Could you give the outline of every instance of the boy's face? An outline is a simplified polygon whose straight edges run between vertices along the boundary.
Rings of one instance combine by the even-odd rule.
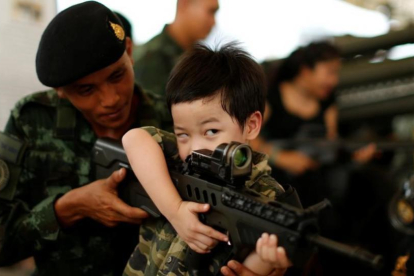
[[[206,149],[213,150],[222,143],[228,143],[232,141],[236,141],[241,143],[245,143],[253,137],[247,122],[243,132],[237,121],[230,116],[221,106],[221,98],[218,94],[210,99],[202,99],[191,102],[180,103],[172,105],[171,110],[174,123],[174,131],[176,135],[180,157],[183,161],[193,150]],[[261,125],[261,116],[260,123]]]

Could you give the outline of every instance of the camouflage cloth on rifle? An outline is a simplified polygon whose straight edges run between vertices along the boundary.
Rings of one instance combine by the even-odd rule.
[[[91,151],[97,138],[90,126],[81,113],[66,100],[59,99],[55,91],[51,90],[33,94],[22,99],[12,111],[5,132],[26,142],[27,150],[20,166],[9,164],[12,173],[13,168],[21,169],[20,173],[14,175],[0,192],[0,266],[8,265],[33,255],[38,269],[37,275],[120,275],[137,241],[137,227],[124,225],[108,228],[92,220],[84,219],[69,229],[60,229],[54,210],[54,203],[58,197],[71,190],[94,181],[91,169]],[[163,117],[168,111],[160,97],[145,93],[136,85],[135,90],[139,98],[138,115],[132,127],[151,125],[166,127],[171,123],[169,117]]]
[[[167,32],[168,25],[165,25],[162,32],[143,45],[137,47],[137,50],[133,52],[135,77],[137,82],[141,84],[143,88],[159,95],[165,96],[165,88],[171,71],[184,51],[171,37]]]
[[[151,276],[158,275],[188,275],[184,260],[186,255],[187,245],[176,233],[171,224],[163,218],[158,219],[147,219],[142,225],[140,229],[140,242],[132,255],[124,272],[124,275],[132,276],[141,275]],[[254,152],[253,157],[253,165],[252,173],[250,180],[246,181],[246,186],[251,189],[271,198],[276,198],[285,192],[278,182],[269,176],[270,170],[265,155]],[[174,134],[154,128],[145,128],[161,146],[167,159],[171,158],[177,161],[179,157]],[[220,243],[210,254],[211,256],[210,271],[218,271],[225,260],[229,257],[231,248],[224,243]]]

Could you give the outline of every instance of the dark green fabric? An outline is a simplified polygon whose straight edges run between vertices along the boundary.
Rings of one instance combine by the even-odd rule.
[[[30,256],[34,256],[37,268],[36,275],[121,275],[124,267],[137,242],[139,229],[135,226],[121,225],[114,228],[108,228],[88,219],[80,221],[73,227],[64,230],[60,228],[54,212],[54,202],[60,196],[70,190],[87,184],[94,180],[91,159],[92,147],[97,138],[88,123],[79,112],[72,106],[74,118],[66,118],[76,122],[72,137],[59,138],[56,136],[57,114],[62,105],[66,108],[71,106],[59,100],[55,91],[50,90],[28,96],[19,101],[13,110],[6,127],[5,132],[16,136],[26,142],[28,146],[22,162],[22,171],[16,184],[14,196],[10,200],[0,199],[0,266],[6,266]],[[145,93],[137,86],[135,91],[139,96],[138,116],[133,126],[155,125],[171,129],[171,122],[164,103],[159,97]]]
[[[165,96],[165,88],[171,71],[184,51],[167,32],[168,25],[166,25],[161,33],[154,37],[146,43],[137,47],[133,54],[134,60],[134,68],[136,81],[141,84],[143,88],[159,95]]]

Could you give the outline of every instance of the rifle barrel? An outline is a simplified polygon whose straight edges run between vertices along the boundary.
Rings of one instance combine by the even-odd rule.
[[[383,259],[381,255],[377,255],[373,254],[368,251],[361,248],[357,246],[352,246],[334,241],[324,237],[317,235],[307,235],[307,240],[314,244],[318,247],[327,249],[349,257],[357,259],[363,263],[368,265],[377,270],[380,270],[383,266]]]

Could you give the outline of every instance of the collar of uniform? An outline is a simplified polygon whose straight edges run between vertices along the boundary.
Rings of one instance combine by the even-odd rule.
[[[54,132],[54,137],[65,140],[70,140],[75,138],[77,112],[73,105],[66,99],[58,98],[57,102],[56,115],[56,126]]]

